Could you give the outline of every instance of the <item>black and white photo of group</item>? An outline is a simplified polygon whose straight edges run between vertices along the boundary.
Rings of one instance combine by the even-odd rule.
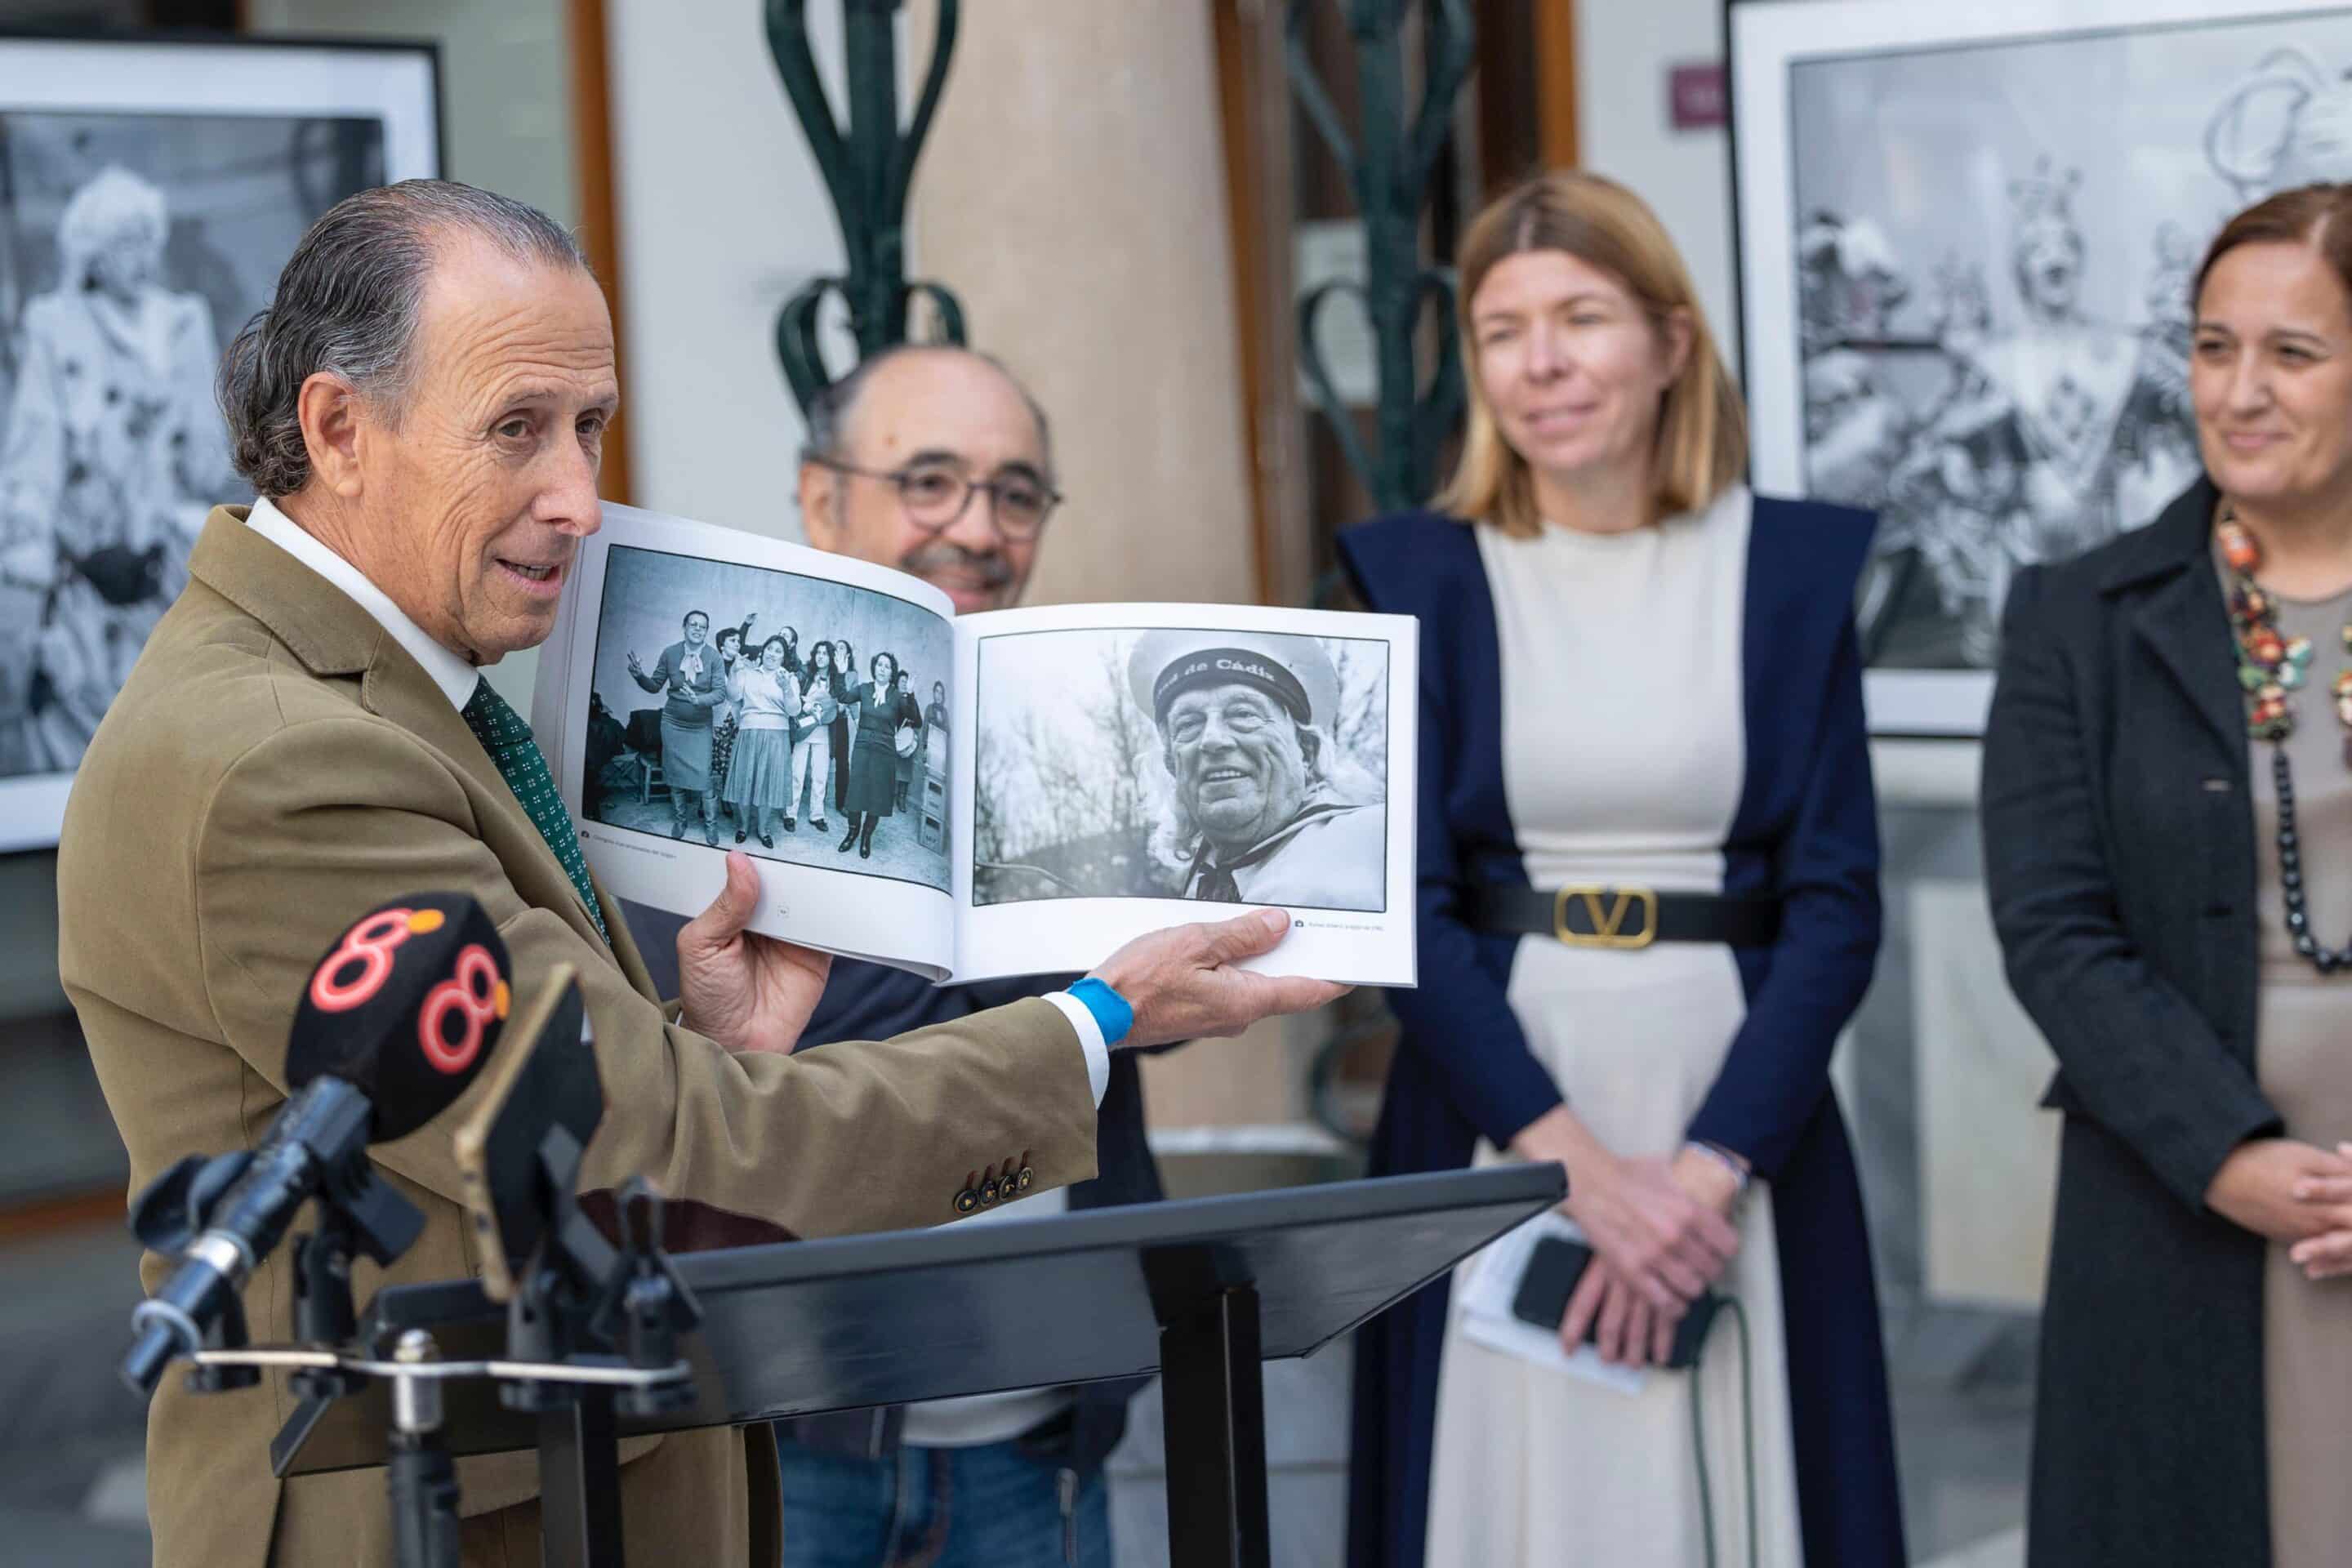
[[[1389,647],[1381,640],[1202,629],[1088,629],[986,636],[978,642],[973,901],[977,906],[1077,897],[1148,897],[1368,911],[1386,909]]]
[[[583,816],[594,823],[790,863],[866,873],[948,889],[948,710],[952,643],[947,621],[927,609],[887,594],[797,574],[617,545],[608,551],[593,658],[581,795]]]
[[[234,470],[213,384],[222,351],[267,300],[278,273],[307,226],[341,196],[384,182],[384,126],[375,119],[0,110],[0,777],[70,773],[161,615],[184,584],[186,557],[211,506],[253,499]]]
[[[1881,521],[1859,612],[1865,655],[1875,667],[1911,669],[1991,668],[2008,584],[2025,565],[2073,556],[2148,521],[2200,468],[2188,398],[2191,282],[2197,259],[2224,217],[2272,193],[2311,181],[2351,178],[2352,10],[2296,17],[2225,18],[1960,45],[1948,40],[1795,61],[1789,73],[1793,203],[1806,493],[1877,510]]]

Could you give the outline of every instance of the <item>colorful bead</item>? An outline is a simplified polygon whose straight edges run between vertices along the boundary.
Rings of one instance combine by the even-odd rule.
[[[2242,525],[2233,521],[2224,521],[2217,528],[2217,537],[2225,560],[2233,571],[2250,575],[2260,561],[2259,547],[2249,531]]]
[[[2315,652],[2307,637],[2284,638],[2276,626],[2274,600],[2252,579],[2262,555],[2252,534],[2225,511],[2216,527],[2215,539],[2234,576],[2227,600],[2239,647],[2238,680],[2248,699],[2248,732],[2258,739],[2283,741],[2294,729],[2288,694],[2306,685]],[[2347,732],[2347,762],[2352,763],[2352,665],[2336,673],[2330,686],[2337,718]],[[2352,654],[2352,623],[2342,633],[2347,654]]]

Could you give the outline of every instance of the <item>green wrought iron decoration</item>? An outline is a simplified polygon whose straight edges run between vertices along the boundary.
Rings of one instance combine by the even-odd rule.
[[[906,279],[905,209],[912,174],[948,73],[957,27],[959,0],[940,0],[932,54],[911,118],[902,132],[898,121],[896,21],[904,0],[843,0],[849,111],[845,126],[838,120],[814,58],[806,26],[807,0],[767,0],[765,19],[771,54],[828,189],[843,235],[847,260],[844,276],[814,279],[782,306],[775,325],[776,349],[795,398],[804,412],[832,382],[818,342],[818,314],[827,294],[838,294],[845,303],[861,359],[906,340],[911,302],[919,295],[932,301],[943,340],[961,344],[966,340],[961,306],[942,285]]]
[[[1423,264],[1420,230],[1433,171],[1446,143],[1455,98],[1467,79],[1474,57],[1475,28],[1466,0],[1424,0],[1426,69],[1422,102],[1407,116],[1403,26],[1411,0],[1342,0],[1354,48],[1363,121],[1352,139],[1309,58],[1305,32],[1311,0],[1292,0],[1286,16],[1286,65],[1293,88],[1311,123],[1349,175],[1366,232],[1367,272],[1363,284],[1339,279],[1311,289],[1297,304],[1301,367],[1349,466],[1383,511],[1418,504],[1435,491],[1440,449],[1461,416],[1464,399],[1451,271]],[[1377,453],[1369,450],[1317,344],[1325,306],[1342,294],[1357,298],[1370,320],[1378,357]],[[1423,314],[1433,302],[1439,348],[1434,370],[1423,386],[1415,363],[1415,342]]]

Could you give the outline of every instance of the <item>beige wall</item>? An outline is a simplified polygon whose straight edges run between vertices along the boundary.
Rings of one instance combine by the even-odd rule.
[[[971,342],[1005,359],[1030,383],[1052,418],[1065,506],[1054,521],[1030,596],[1035,604],[1105,599],[1255,601],[1224,178],[1208,7],[1191,5],[992,0],[963,10],[950,76],[915,180],[909,220],[917,275],[945,280],[963,302]],[[909,77],[927,60],[935,5],[914,0]]]
[[[909,216],[915,276],[945,280],[963,303],[971,343],[1004,358],[1032,386],[1052,420],[1060,486],[1070,498],[1053,521],[1029,597],[1034,604],[1131,599],[1249,603],[1255,600],[1223,158],[1209,8],[1196,5],[995,0],[964,9],[950,75],[915,180]],[[1319,1027],[1268,1024],[1240,1041],[1203,1041],[1144,1063],[1150,1121],[1158,1127],[1283,1121],[1304,1113],[1304,1068]],[[907,78],[919,82],[937,11],[929,0],[913,0]]]

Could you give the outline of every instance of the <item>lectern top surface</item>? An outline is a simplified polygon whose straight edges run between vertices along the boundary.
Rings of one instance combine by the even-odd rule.
[[[1513,1165],[1090,1211],[1040,1219],[821,1240],[684,1256],[676,1261],[706,1315],[688,1347],[698,1381],[695,1405],[669,1415],[623,1420],[625,1435],[1142,1374],[1159,1368],[1160,1325],[1229,1287],[1249,1285],[1259,1297],[1261,1349],[1267,1360],[1306,1355],[1411,1293],[1501,1233],[1561,1198],[1565,1180],[1558,1165]],[[385,1342],[404,1328],[430,1328],[447,1357],[499,1354],[504,1313],[467,1283],[386,1288],[374,1298],[364,1331]],[[275,1447],[281,1474],[382,1462],[383,1390],[347,1399],[312,1426],[299,1414]],[[536,1437],[529,1421],[502,1410],[488,1389],[455,1385],[446,1431],[459,1454],[530,1447]]]

